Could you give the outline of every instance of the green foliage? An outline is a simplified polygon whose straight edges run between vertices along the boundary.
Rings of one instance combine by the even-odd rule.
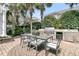
[[[12,20],[12,13],[9,11],[8,10],[6,14],[8,15],[6,15],[7,23],[7,24],[11,24],[12,22],[11,18]]]
[[[60,28],[61,26],[60,21],[55,18],[56,17],[50,16],[46,16],[42,22],[44,28],[45,27],[51,27]]]
[[[46,16],[42,22],[44,28],[45,27],[53,27],[59,29],[59,28],[66,29],[79,29],[79,12],[74,10],[70,10],[72,11],[68,11],[62,14],[60,19],[56,19],[55,17],[51,16]]]
[[[41,23],[39,22],[35,22],[31,24],[33,24],[33,29],[37,30],[41,28]]]
[[[25,27],[23,26],[16,26],[15,28],[15,32],[16,33],[12,34],[12,30],[10,29],[7,33],[8,35],[15,36],[25,33],[30,33],[30,28],[26,26]]]
[[[11,20],[6,23],[10,22],[8,23],[11,24],[13,26],[12,31],[13,35],[17,35],[21,32],[22,33],[21,31],[23,30],[23,32],[30,32],[28,30],[30,30],[32,34],[32,23],[31,20],[32,22],[32,17],[35,10],[36,9],[38,9],[39,10],[41,15],[41,19],[43,19],[43,14],[46,8],[47,7],[51,7],[52,4],[48,3],[47,4],[41,3],[43,4],[30,3],[24,3],[26,4],[20,3],[21,4],[14,3],[16,4],[12,3],[13,4],[9,4],[9,12],[7,13],[8,15],[7,14],[7,19]],[[30,15],[30,19],[29,17],[30,21],[30,25],[28,27],[27,24],[25,28],[24,26],[22,30],[20,27],[16,28],[16,26],[20,26],[18,25],[19,21],[18,23],[20,15],[19,15],[20,13],[22,17],[26,18],[26,15]],[[41,26],[41,24],[36,25],[35,23],[33,26],[34,29],[39,29]],[[26,19],[26,21],[27,21],[27,20]],[[30,27],[30,28],[29,29],[29,27]],[[26,29],[27,28],[27,31]],[[11,31],[10,30],[10,32],[11,32]]]
[[[57,20],[53,17],[51,16],[46,16],[42,22],[42,24],[46,27],[52,27],[53,25],[53,21]]]
[[[23,33],[23,31],[22,27],[20,27],[16,26],[15,30],[15,34],[12,35],[15,36],[19,35]]]
[[[56,20],[54,21],[53,22],[53,27],[57,29],[61,28],[61,24],[62,25],[60,21],[61,20]]]
[[[79,27],[79,12],[74,10],[70,10],[72,11],[68,11],[64,13],[63,14],[60,19],[62,26],[62,28],[67,29],[78,29]]]
[[[7,35],[8,35],[12,36],[12,30],[10,29],[11,30],[7,31]]]
[[[26,26],[15,26],[15,30],[14,30],[15,32],[16,33],[12,34],[12,30],[10,29],[7,33],[8,35],[15,36],[25,33],[30,33],[30,25],[31,24],[27,23]],[[41,23],[39,22],[34,22],[33,25],[33,30],[37,30],[41,28]]]

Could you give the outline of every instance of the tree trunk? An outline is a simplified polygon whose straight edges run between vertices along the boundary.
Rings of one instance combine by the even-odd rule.
[[[41,28],[43,28],[42,22],[43,20],[43,11],[41,9]]]
[[[31,33],[32,35],[32,20],[30,23]]]
[[[16,19],[14,15],[14,14],[13,12],[12,23],[12,34],[16,33],[15,32],[15,19]]]
[[[12,34],[16,33],[15,32],[15,27],[12,23]]]
[[[30,13],[30,23],[31,33],[32,35],[32,18],[34,10],[33,9],[33,4],[30,4],[30,9],[29,7]]]

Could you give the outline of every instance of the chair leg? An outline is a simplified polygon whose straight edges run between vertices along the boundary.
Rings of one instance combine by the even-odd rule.
[[[23,49],[23,42],[21,42],[20,45]]]
[[[30,47],[28,47],[28,51],[30,51]]]
[[[24,46],[23,42],[21,45],[22,49]]]
[[[20,45],[23,49],[23,40],[21,38],[20,43]]]
[[[49,55],[48,54],[48,50],[45,50],[45,56]]]
[[[30,47],[31,47],[30,43],[28,43],[28,49],[30,52]]]
[[[27,42],[27,51],[29,50],[28,47],[29,49],[29,44]]]
[[[37,55],[37,49],[36,51],[36,57]]]
[[[36,57],[38,53],[37,50],[37,46],[36,48]]]
[[[56,56],[58,56],[58,50],[56,50]]]
[[[49,48],[45,48],[45,56],[49,55],[48,54],[48,52]]]

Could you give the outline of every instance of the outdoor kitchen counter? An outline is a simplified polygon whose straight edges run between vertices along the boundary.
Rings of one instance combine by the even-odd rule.
[[[56,29],[53,31],[58,32],[78,32],[78,30],[76,29]]]

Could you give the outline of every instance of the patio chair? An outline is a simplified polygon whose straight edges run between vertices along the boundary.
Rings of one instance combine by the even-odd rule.
[[[48,39],[52,38],[53,35],[49,36],[45,36],[47,37],[40,36],[36,36],[31,39],[35,38],[34,39],[34,40],[31,41],[30,44],[31,45],[36,48],[36,55],[39,53],[37,51],[39,46],[40,47],[43,48],[41,47],[42,45],[44,49],[45,48],[45,44]]]
[[[44,29],[44,33],[48,34],[46,35],[54,34],[54,32],[55,32],[53,27],[48,27]]]
[[[37,52],[39,46],[40,48],[43,44],[44,46],[45,40],[46,39],[44,39],[39,36],[35,36],[33,37],[34,36],[30,37],[31,41],[30,40],[30,45],[34,46],[32,47],[36,49],[36,55],[38,54],[38,50]]]
[[[53,35],[53,39],[52,40],[56,38],[54,28],[52,27],[48,27],[44,29],[44,33],[48,36],[49,36]]]
[[[40,36],[26,34],[21,34],[21,40],[20,44],[23,49],[24,44],[25,42],[25,44],[28,48],[28,50],[30,50],[30,46],[32,48],[31,46],[34,46],[32,47],[36,49],[36,53],[37,51],[37,47],[39,46],[44,42],[46,41],[44,40],[43,40],[40,38],[38,37]],[[36,54],[37,56],[37,52]]]
[[[59,52],[60,48],[61,39],[54,39],[53,42],[48,42],[47,40],[45,48],[46,50],[45,55],[48,55],[48,50],[50,50],[50,49],[55,51],[55,55],[58,55],[58,50]]]
[[[21,39],[20,44],[23,49],[24,43],[28,48],[30,47],[28,47],[31,40],[30,39],[30,35],[32,34],[27,35],[29,34],[21,34]]]

